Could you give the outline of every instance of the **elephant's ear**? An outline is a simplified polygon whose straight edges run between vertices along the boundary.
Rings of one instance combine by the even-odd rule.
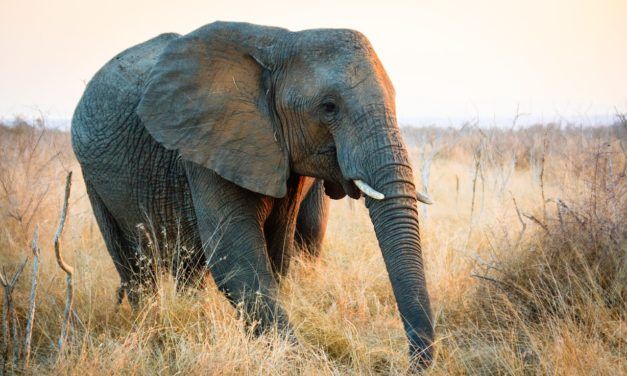
[[[170,42],[160,56],[152,71],[137,110],[142,122],[151,135],[166,148],[178,150],[182,158],[196,163],[214,171],[226,179],[249,190],[274,197],[283,197],[286,193],[286,182],[289,173],[288,158],[281,131],[271,112],[267,89],[264,84],[263,73],[272,63],[268,54],[286,30],[246,24],[220,22],[211,24]]]

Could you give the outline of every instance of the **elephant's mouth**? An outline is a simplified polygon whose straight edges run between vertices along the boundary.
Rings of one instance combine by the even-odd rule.
[[[332,199],[337,200],[341,199],[347,195],[353,199],[357,199],[361,197],[361,192],[352,181],[341,178],[339,183],[329,180],[324,180],[324,184],[325,194]]]
[[[341,173],[340,170],[337,157],[337,150],[336,145],[333,143],[327,145],[318,151],[317,155],[332,159],[336,167],[335,171],[338,171],[332,174],[332,178],[328,179],[324,179],[324,186],[326,195],[335,200],[341,199],[347,195],[353,199],[357,199],[361,197],[361,192],[352,181],[344,178]]]

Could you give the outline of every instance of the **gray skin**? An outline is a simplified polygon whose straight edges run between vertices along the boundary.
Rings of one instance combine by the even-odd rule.
[[[407,335],[414,366],[425,366],[431,361],[433,334],[430,305],[424,276],[413,173],[395,116],[394,88],[366,37],[354,30],[320,29],[296,32],[251,24],[215,22],[186,35],[164,34],[127,50],[112,59],[90,81],[72,120],[72,145],[80,163],[91,203],[107,248],[120,275],[122,289],[136,306],[141,290],[154,288],[154,274],[146,271],[145,259],[162,261],[174,270],[181,285],[199,283],[208,268],[216,283],[234,304],[241,302],[250,321],[257,321],[257,333],[276,325],[289,333],[287,317],[277,301],[278,282],[299,247],[315,256],[319,253],[328,215],[328,196],[335,199],[361,196],[352,180],[361,179],[386,196],[384,200],[365,199]],[[168,255],[171,245],[187,251]]]

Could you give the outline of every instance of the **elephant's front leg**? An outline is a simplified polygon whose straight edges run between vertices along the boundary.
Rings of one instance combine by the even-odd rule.
[[[205,256],[212,275],[219,289],[225,293],[233,305],[242,304],[249,324],[256,322],[255,333],[259,334],[277,324],[279,330],[290,330],[286,315],[277,302],[278,288],[267,252],[266,242],[263,231],[263,224],[271,210],[271,201],[226,181],[215,173],[192,163],[188,162],[186,168]]]

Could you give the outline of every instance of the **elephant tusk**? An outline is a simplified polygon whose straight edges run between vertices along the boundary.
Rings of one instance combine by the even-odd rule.
[[[361,192],[370,197],[377,200],[381,200],[385,198],[384,194],[377,191],[362,180],[354,180],[355,185],[359,188]],[[433,200],[426,194],[416,191],[416,199],[421,202],[425,204],[429,205],[433,204]]]
[[[377,200],[381,200],[385,198],[385,196],[381,193],[377,191],[362,180],[354,180],[355,185],[359,188],[361,192],[370,197]]]
[[[433,204],[433,201],[429,196],[418,191],[416,191],[416,199],[421,202],[425,204],[429,205]]]

